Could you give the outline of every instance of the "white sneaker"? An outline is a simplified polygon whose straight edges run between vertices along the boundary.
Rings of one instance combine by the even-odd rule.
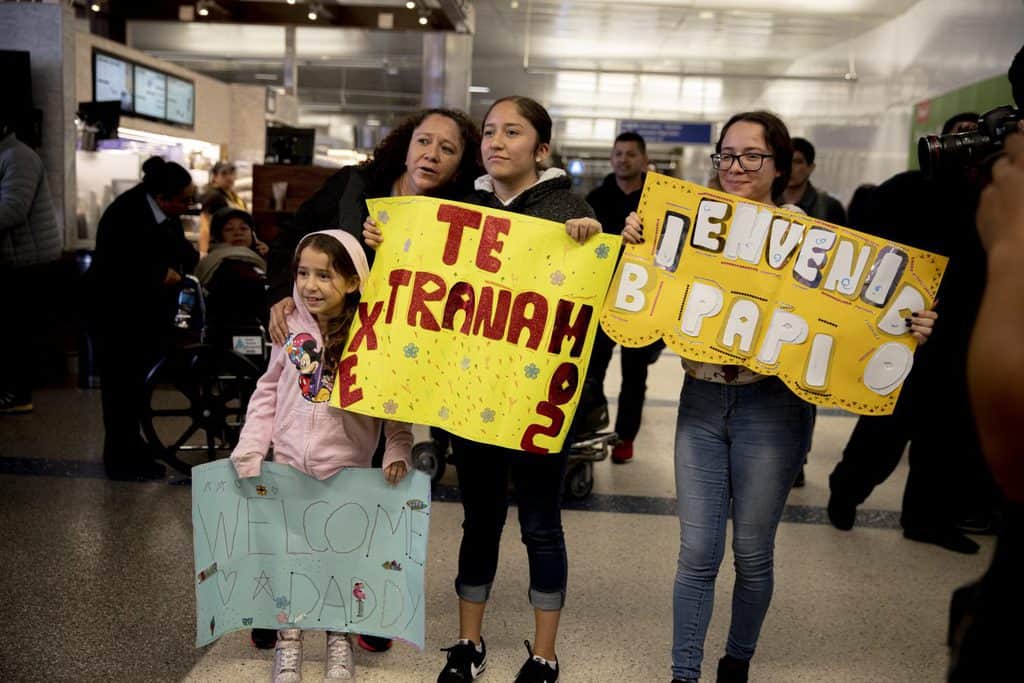
[[[354,681],[356,677],[355,672],[355,665],[352,646],[348,634],[328,631],[327,636],[325,680],[345,680]]]
[[[278,631],[278,639],[275,649],[273,675],[272,679],[273,683],[300,683],[302,679],[302,634],[300,629],[287,629]]]

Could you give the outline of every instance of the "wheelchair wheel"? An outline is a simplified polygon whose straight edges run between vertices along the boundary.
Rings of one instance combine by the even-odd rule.
[[[571,499],[580,500],[589,496],[592,491],[594,483],[593,468],[593,463],[588,461],[571,463],[566,475],[565,488],[565,495]]]
[[[231,351],[206,345],[192,345],[161,360],[151,371],[146,382],[146,403],[143,413],[143,432],[158,458],[187,475],[194,465],[213,460],[220,454],[229,452],[237,441],[248,405],[248,401],[262,372],[246,358]],[[200,429],[205,434],[198,436]]]
[[[415,444],[412,449],[411,456],[413,467],[427,474],[433,483],[439,482],[444,474],[447,462],[447,454],[436,441],[425,441]]]

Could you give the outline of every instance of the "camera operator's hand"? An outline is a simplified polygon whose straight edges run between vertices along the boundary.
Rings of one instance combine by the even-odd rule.
[[[993,166],[992,181],[982,193],[977,214],[977,222],[979,233],[986,249],[990,254],[994,253],[997,244],[1007,241],[1024,241],[1024,158],[1024,134],[1018,133],[1008,137],[1006,143],[1006,155]]]

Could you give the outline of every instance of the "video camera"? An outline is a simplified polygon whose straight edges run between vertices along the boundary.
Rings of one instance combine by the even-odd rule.
[[[1009,105],[1004,105],[993,109],[980,116],[977,129],[973,131],[943,135],[931,135],[920,138],[918,144],[918,156],[920,167],[929,176],[944,175],[953,170],[980,166],[985,160],[1002,150],[1006,136],[1017,129],[1017,123],[1023,119],[1021,111]]]

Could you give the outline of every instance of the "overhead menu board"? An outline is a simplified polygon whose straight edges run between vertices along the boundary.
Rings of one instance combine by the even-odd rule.
[[[93,102],[119,101],[121,113],[175,126],[193,128],[195,123],[196,95],[195,83],[187,78],[172,75],[157,68],[140,64],[124,56],[94,48],[92,54],[93,76]]]
[[[166,89],[166,118],[172,122],[185,125],[192,126],[194,118],[194,85],[190,82],[170,76],[168,75]]]
[[[120,101],[122,112],[131,113],[134,107],[132,86],[133,82],[132,65],[128,62],[97,51],[94,56],[94,101],[98,102],[113,101]]]
[[[167,75],[135,64],[134,70],[135,92],[134,96],[135,112],[142,115],[162,119],[167,118]]]

